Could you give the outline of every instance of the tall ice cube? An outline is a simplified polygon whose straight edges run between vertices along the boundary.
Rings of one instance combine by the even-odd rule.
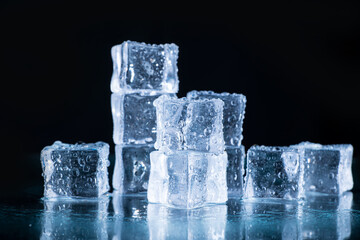
[[[109,146],[107,143],[101,142],[87,144],[83,143],[79,144],[66,144],[59,141],[56,141],[53,145],[45,147],[41,153],[41,158],[44,180],[44,196],[49,198],[56,197],[98,197],[109,190],[108,173],[107,167],[108,167],[110,163],[108,159],[109,151]]]
[[[216,93],[212,91],[192,91],[187,93],[187,98],[192,99],[214,99],[216,98],[220,99],[224,102],[223,119],[224,134],[225,146],[240,146],[243,138],[242,131],[243,133],[243,121],[245,116],[246,98],[244,95],[235,93],[230,94],[225,92],[223,93]]]
[[[350,144],[324,145],[307,142],[301,142],[303,143],[291,146],[303,150],[304,172],[305,192],[314,192],[339,195],[346,191],[353,189],[353,178],[351,169],[353,153],[353,146]]]
[[[245,167],[244,169],[246,155],[244,146],[236,147],[230,146],[226,146],[226,150],[225,150],[228,156],[227,177],[227,184],[229,197],[230,196],[242,197],[244,190],[244,183]]]
[[[303,163],[301,160],[301,150],[288,147],[280,147],[258,146],[255,145],[250,148],[247,153],[247,167],[246,178],[245,197],[250,198],[281,198],[289,200],[304,198],[303,170]]]
[[[113,63],[113,73],[111,81],[111,92],[118,93],[124,91],[128,92],[137,91],[135,92],[144,91],[150,92],[153,91],[171,93],[177,93],[179,84],[177,72],[178,45],[172,44],[164,44],[162,45],[148,44],[131,41],[126,41],[121,44],[112,47],[111,52]]]
[[[155,145],[155,148],[161,151],[170,152],[185,150],[208,152],[220,154],[224,151],[223,128],[222,120],[223,116],[223,107],[224,103],[219,99],[190,100],[186,98],[177,99],[166,95],[163,95],[154,101],[154,105],[156,106],[157,122],[157,137]]]

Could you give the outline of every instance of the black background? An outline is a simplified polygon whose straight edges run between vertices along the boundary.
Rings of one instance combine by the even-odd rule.
[[[39,180],[41,170],[38,155],[43,147],[51,144],[56,140],[72,143],[77,141],[92,142],[101,140],[110,143],[112,153],[115,149],[112,140],[112,120],[110,108],[110,80],[112,72],[111,47],[126,40],[131,40],[152,43],[176,43],[180,49],[178,64],[180,84],[179,96],[183,96],[190,90],[213,90],[217,92],[238,92],[246,95],[248,100],[244,125],[244,144],[247,149],[253,144],[274,145],[290,145],[306,140],[324,144],[350,143],[355,146],[353,171],[357,182],[358,162],[360,147],[360,112],[358,107],[360,84],[360,3],[347,1],[329,2],[309,1],[281,3],[260,2],[229,4],[216,2],[199,5],[168,2],[160,4],[149,2],[88,3],[53,1],[13,1],[0,2],[0,34],[1,124],[1,182],[2,194],[17,190],[16,186],[23,184],[31,185],[34,179]]]

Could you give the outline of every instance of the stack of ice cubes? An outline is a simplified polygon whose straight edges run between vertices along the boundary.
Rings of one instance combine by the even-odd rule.
[[[111,103],[114,127],[113,138],[115,145],[115,152],[116,158],[113,179],[113,188],[123,193],[135,193],[147,191],[150,171],[150,152],[154,150],[153,146],[156,138],[156,111],[153,104],[154,100],[163,95],[174,96],[177,92],[179,83],[177,73],[178,46],[174,44],[154,45],[130,41],[126,41],[119,45],[114,46],[111,51],[113,63],[113,73],[111,81]]]
[[[241,197],[243,194],[243,187],[245,171],[244,164],[245,166],[245,148],[241,144],[243,137],[242,133],[243,131],[243,123],[245,115],[246,99],[245,95],[234,93],[216,93],[212,91],[192,91],[186,94],[189,99],[220,99],[224,102],[223,119],[223,128],[225,144],[225,149],[228,155],[227,178],[228,196]]]
[[[201,207],[208,203],[225,203],[227,200],[227,187],[226,178],[227,156],[225,149],[223,130],[223,110],[224,102],[219,99],[204,99],[198,100],[186,98],[182,98],[178,99],[174,97],[164,95],[155,100],[154,105],[156,106],[157,120],[157,139],[155,145],[156,150],[150,154],[151,166],[151,170],[148,193],[148,201],[154,203],[160,203],[175,207],[184,208],[190,208]]]

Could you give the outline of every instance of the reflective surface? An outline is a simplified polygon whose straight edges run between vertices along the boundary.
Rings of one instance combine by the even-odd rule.
[[[317,195],[309,197],[307,201],[300,203],[288,201],[263,200],[251,201],[247,200],[229,199],[226,205],[213,205],[201,208],[189,210],[170,208],[157,204],[149,204],[146,199],[146,195],[121,196],[115,192],[96,200],[44,200],[40,199],[42,187],[35,187],[20,196],[2,199],[0,209],[0,221],[1,226],[0,237],[21,238],[60,239],[345,239],[349,238],[356,239],[359,234],[360,214],[359,210],[360,202],[356,194],[349,192],[340,197],[333,197]]]

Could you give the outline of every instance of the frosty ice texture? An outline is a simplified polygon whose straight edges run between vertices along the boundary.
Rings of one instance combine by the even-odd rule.
[[[225,151],[226,151],[228,156],[227,177],[227,182],[228,192],[229,196],[235,196],[240,197],[243,195],[244,179],[245,171],[244,166],[246,154],[245,156],[245,150],[244,146],[236,147],[231,147],[227,146]]]
[[[48,146],[43,149],[41,153],[41,158],[44,180],[44,197],[97,197],[105,193],[109,190],[108,175],[107,167],[109,166],[108,156],[109,154],[109,145],[103,142],[99,142],[91,144],[67,144],[57,141],[52,146]]]
[[[305,192],[316,192],[330,194],[340,194],[353,188],[353,179],[351,170],[353,150],[353,146],[349,144],[327,145],[323,145],[307,142],[302,142],[301,144],[291,146],[304,150],[303,160],[305,165],[304,170],[304,174]]]
[[[154,101],[154,105],[156,106],[157,122],[157,139],[155,144],[155,148],[166,152],[171,152],[181,150],[190,150],[217,153],[221,153],[224,151],[223,128],[222,122],[223,108],[224,103],[218,99],[191,100],[184,98],[178,99],[163,95]]]
[[[156,110],[152,102],[162,94],[154,93],[132,93],[130,94],[112,94],[111,101],[113,120],[114,125],[113,138],[115,144],[141,144],[154,143],[156,136]]]
[[[174,44],[154,45],[130,41],[126,41],[119,45],[113,46],[111,51],[113,63],[113,73],[111,83],[111,91],[117,93],[126,90],[127,92],[136,91],[157,91],[171,93],[176,93],[178,90],[177,62],[178,54],[178,46]]]
[[[301,160],[301,151],[297,149],[286,147],[252,146],[247,153],[247,163],[246,184],[245,197],[252,198],[250,197],[267,198],[281,198],[289,200],[303,198],[304,196],[303,179],[303,164]]]
[[[150,172],[150,152],[154,151],[153,145],[116,145],[115,148],[116,159],[113,178],[113,188],[123,193],[134,193],[147,191]]]
[[[243,129],[242,127],[245,114],[246,101],[246,97],[241,94],[232,93],[234,94],[226,93],[216,93],[212,91],[192,91],[187,94],[188,99],[213,99],[217,98],[222,100],[224,103],[223,119],[224,135],[225,145],[230,146],[240,146],[243,138],[242,133]]]
[[[218,155],[212,153],[208,153],[192,151],[180,151],[170,154],[166,154],[160,151],[155,151],[150,154],[151,168],[148,191],[148,201],[154,203],[161,203],[180,208],[191,208],[200,207],[208,203],[222,203],[226,202],[227,198],[226,169],[227,163],[227,156],[226,152]]]

